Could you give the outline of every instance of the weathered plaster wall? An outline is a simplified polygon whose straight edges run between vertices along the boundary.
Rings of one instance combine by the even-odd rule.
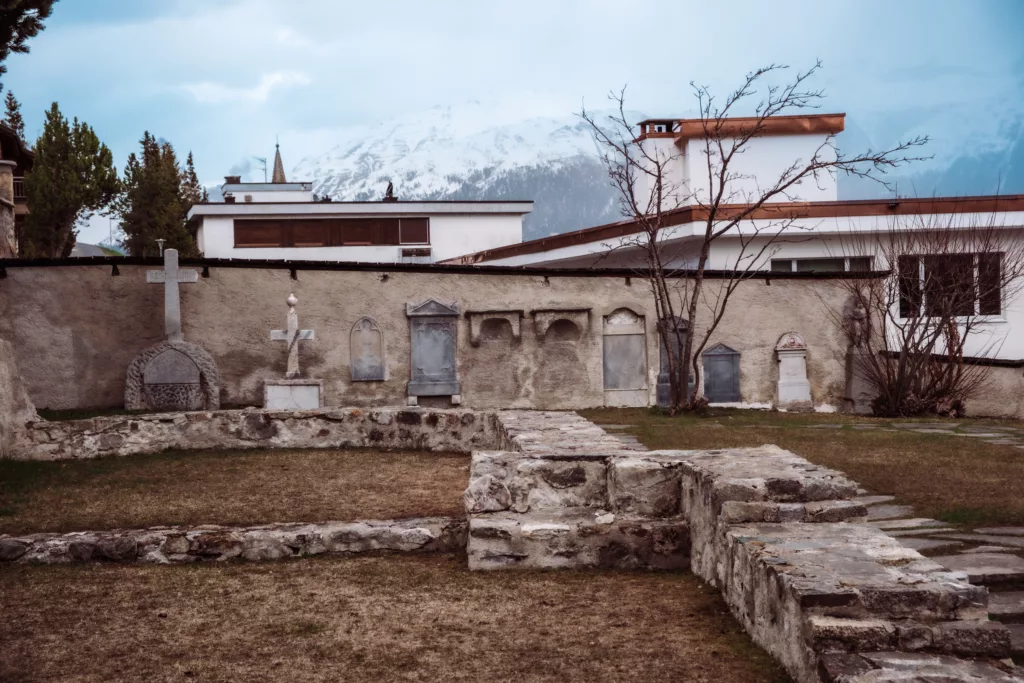
[[[12,345],[0,338],[0,458],[8,456],[15,448],[15,438],[21,434],[27,422],[38,419],[34,408],[27,395],[19,374]]]
[[[520,338],[514,340],[506,327],[472,345],[465,315],[458,320],[458,364],[464,405],[471,407],[583,408],[603,405],[602,318],[623,305],[646,317],[649,393],[653,404],[659,358],[652,305],[644,280],[619,276],[589,277],[522,274],[459,274],[442,272],[299,270],[293,280],[287,268],[267,269],[210,266],[209,277],[180,287],[185,338],[206,348],[218,363],[222,381],[221,405],[262,405],[264,380],[284,376],[286,356],[283,344],[270,342],[269,330],[284,328],[288,293],[296,293],[300,327],[315,330],[316,340],[299,344],[303,376],[323,379],[325,406],[404,405],[410,349],[406,304],[433,298],[446,303],[458,302],[462,311],[523,310]],[[137,353],[163,338],[163,287],[145,283],[145,266],[119,265],[119,276],[112,276],[109,264],[57,267],[7,267],[7,277],[0,280],[0,336],[11,340],[29,394],[37,407],[53,409],[121,407],[126,369]],[[798,331],[808,343],[808,368],[814,403],[840,404],[844,369],[839,359],[845,344],[827,316],[824,300],[841,310],[842,289],[830,280],[747,281],[737,289],[712,343],[722,342],[742,353],[742,395],[745,402],[772,402],[776,393],[777,365],[773,347],[784,332]],[[375,319],[383,334],[387,372],[384,382],[352,382],[350,371],[350,333],[355,322],[365,315]],[[588,327],[576,342],[560,340],[555,332],[538,339],[531,311],[539,309],[590,307]]]
[[[975,396],[966,402],[967,415],[972,416],[1000,417],[1016,419],[1024,419],[1024,367],[990,367],[985,381]]]

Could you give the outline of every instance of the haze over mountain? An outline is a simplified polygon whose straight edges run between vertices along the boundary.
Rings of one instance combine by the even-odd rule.
[[[315,194],[345,201],[367,201],[381,198],[390,179],[400,199],[533,199],[536,210],[525,219],[525,240],[606,223],[620,218],[616,192],[610,185],[589,125],[573,115],[516,119],[500,107],[475,101],[456,106],[434,107],[412,116],[392,119],[373,126],[340,130],[336,144],[323,154],[304,158],[292,169],[288,179],[313,181]],[[900,130],[898,122],[872,126],[872,131],[849,115],[846,130],[839,137],[840,146],[852,150],[893,144],[898,138],[927,132],[934,139],[925,151],[934,158],[898,172],[891,179],[901,196],[964,195],[1024,192],[1024,113],[1004,110],[988,122],[970,121],[971,136],[948,134],[950,113],[920,119]],[[839,179],[840,199],[872,198],[892,194],[879,184],[843,177]],[[645,117],[637,113],[631,115],[637,122]]]

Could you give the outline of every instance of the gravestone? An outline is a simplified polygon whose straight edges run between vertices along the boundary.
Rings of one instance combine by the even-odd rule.
[[[857,414],[873,414],[872,401],[878,393],[870,380],[872,363],[870,344],[871,331],[870,318],[862,296],[852,295],[846,304],[844,314],[844,329],[848,338],[848,345],[845,362],[845,385],[843,403],[843,412]]]
[[[270,337],[272,341],[281,341],[287,343],[287,368],[284,380],[265,380],[264,408],[276,410],[318,410],[322,404],[322,380],[300,378],[298,341],[309,341],[314,339],[314,330],[299,330],[296,306],[299,300],[291,293],[286,300],[289,309],[287,314],[285,330],[271,330]]]
[[[793,409],[806,409],[812,407],[811,399],[810,384],[807,377],[806,359],[807,347],[805,342],[800,335],[795,332],[783,334],[775,348],[779,363],[779,373],[777,385],[777,403],[779,407]]]
[[[378,325],[375,321],[367,317],[362,317],[354,325],[350,334],[351,373],[352,381],[381,381],[385,379],[385,360],[382,335]]]
[[[620,407],[636,407],[648,405],[645,319],[627,308],[619,308],[604,318],[603,353],[603,369],[605,397],[605,405]]]
[[[411,352],[410,380],[408,384],[408,401],[410,405],[417,405],[420,396],[450,396],[453,404],[461,404],[461,385],[458,379],[456,350],[457,344],[457,321],[460,308],[456,302],[448,305],[430,299],[419,305],[407,304],[407,315],[410,324]]]
[[[200,346],[184,341],[182,328],[179,283],[197,283],[199,278],[198,271],[191,269],[179,270],[177,249],[166,249],[164,253],[164,269],[157,271],[146,271],[147,283],[164,284],[164,310],[165,340],[144,350],[133,360],[128,369],[125,386],[125,408],[129,410],[189,411],[219,409],[220,402],[219,373],[211,356]]]
[[[703,353],[704,385],[704,394],[710,403],[728,403],[741,401],[740,382],[740,353],[723,344],[719,344]]]

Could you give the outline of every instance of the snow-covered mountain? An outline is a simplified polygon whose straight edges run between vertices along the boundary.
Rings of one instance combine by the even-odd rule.
[[[456,106],[435,107],[419,113],[370,126],[346,128],[333,134],[334,146],[325,153],[303,158],[288,177],[313,181],[315,194],[353,201],[380,199],[390,179],[401,199],[534,199],[534,212],[525,218],[524,240],[611,222],[620,218],[618,203],[588,125],[572,114],[521,119],[518,108],[496,103],[473,102]],[[852,113],[838,143],[849,151],[888,146],[916,134],[929,134],[933,142],[921,152],[934,158],[900,169],[890,177],[901,195],[912,196],[1024,193],[1024,110],[1004,107],[998,115],[968,117],[965,112],[947,107],[924,109],[902,117],[878,115],[860,120]],[[889,191],[876,183],[841,176],[838,191],[841,199],[888,196]],[[546,111],[572,111],[557,107],[539,108]],[[646,117],[638,113],[629,116],[636,122]]]
[[[525,240],[587,227],[619,219],[617,200],[587,123],[572,115],[514,120],[504,108],[475,102],[459,106],[435,107],[414,116],[392,120],[370,127],[345,129],[337,145],[322,155],[304,158],[288,177],[313,180],[316,195],[328,195],[337,200],[362,201],[381,198],[390,179],[400,199],[534,199],[534,212],[525,218]]]

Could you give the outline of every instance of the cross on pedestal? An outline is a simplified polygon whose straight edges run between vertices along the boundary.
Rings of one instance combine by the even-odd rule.
[[[298,340],[314,340],[314,330],[299,330],[297,314],[295,308],[298,299],[291,293],[286,301],[289,307],[286,330],[271,330],[271,341],[285,341],[288,346],[288,353],[286,379],[292,379],[298,377],[299,373]]]
[[[179,270],[178,265],[178,251],[174,249],[168,249],[163,252],[164,260],[164,270],[146,272],[147,283],[153,283],[164,284],[165,326],[166,341],[177,342],[183,341],[179,292],[178,283],[194,283],[198,281],[199,272],[191,269]]]

